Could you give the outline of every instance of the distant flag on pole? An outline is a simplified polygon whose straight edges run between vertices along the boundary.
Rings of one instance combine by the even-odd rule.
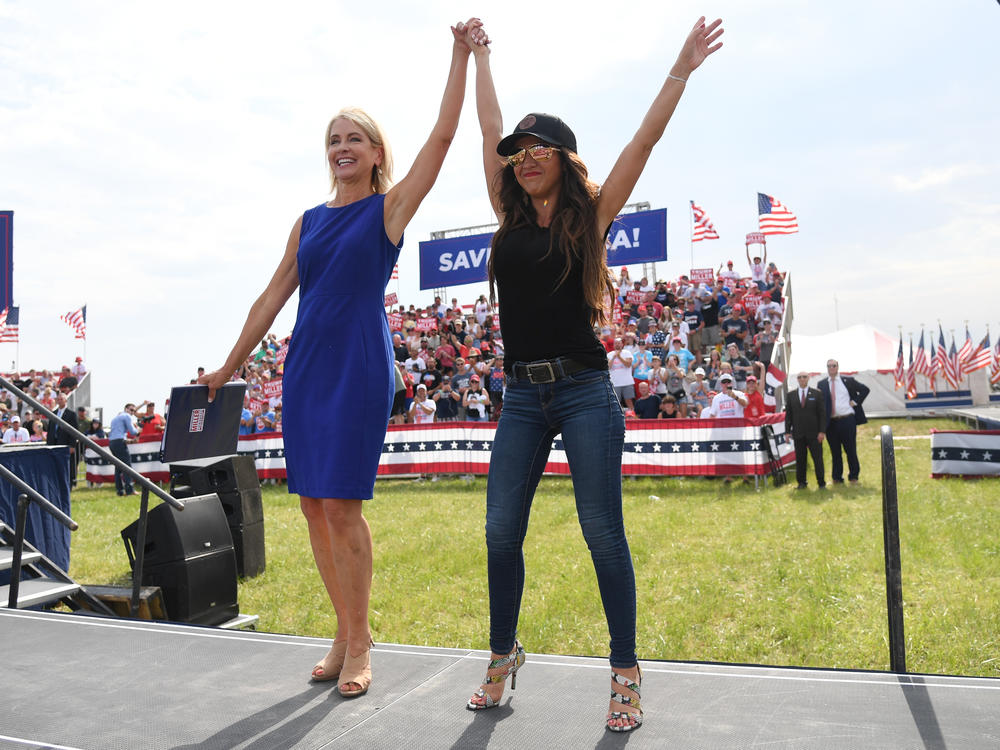
[[[950,360],[946,344],[940,324],[939,325],[939,337],[936,354],[932,355],[935,357],[935,371],[941,373],[943,377],[947,380],[950,367]]]
[[[19,342],[19,307],[13,306],[8,310],[4,310],[0,315],[0,343],[15,342]]]
[[[72,328],[75,333],[75,338],[80,339],[86,339],[86,305],[83,306],[77,310],[60,316],[60,319]]]
[[[760,232],[765,235],[772,234],[789,234],[798,232],[797,218],[788,207],[782,204],[773,197],[758,192],[758,208]]]
[[[719,235],[714,228],[714,226],[701,207],[697,206],[694,201],[690,201],[691,208],[693,215],[693,225],[692,242],[715,239],[719,239]]]
[[[999,336],[995,347],[993,351],[990,379],[991,384],[995,385],[1000,383],[1000,336]]]
[[[909,366],[906,375],[906,399],[915,399],[917,396],[916,375],[917,373],[914,364],[914,354],[911,335],[910,339]]]
[[[924,332],[922,329],[916,355],[915,366],[915,372],[929,377],[931,376],[931,370],[927,358],[924,342]]]
[[[776,408],[776,397],[775,393],[776,389],[781,388],[785,382],[787,377],[785,372],[778,368],[774,363],[770,363],[765,374],[765,389],[763,399],[766,407]]]
[[[398,263],[394,265],[391,275],[391,280],[398,280],[399,278],[398,265]]]
[[[960,376],[965,371],[965,367],[973,351],[973,344],[967,325],[966,326],[965,331],[966,335],[965,340],[958,352],[957,363],[958,361],[958,372]]]
[[[902,334],[900,333],[897,359],[894,371],[895,389],[897,390],[905,385],[906,381],[904,366],[904,360]],[[912,350],[911,352],[911,359],[912,357]]]
[[[952,387],[957,390],[961,382],[961,371],[958,359],[958,353],[953,336],[950,351],[945,359],[945,365],[944,374],[945,378]]]
[[[970,355],[963,367],[966,374],[988,367],[991,363],[991,348],[988,331],[985,337]]]

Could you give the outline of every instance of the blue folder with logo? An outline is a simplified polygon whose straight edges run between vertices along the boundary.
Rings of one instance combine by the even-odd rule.
[[[229,383],[217,390],[212,404],[208,402],[208,387],[204,385],[186,385],[172,388],[164,433],[161,442],[160,461],[167,464],[175,462],[236,454],[246,383],[238,381]]]

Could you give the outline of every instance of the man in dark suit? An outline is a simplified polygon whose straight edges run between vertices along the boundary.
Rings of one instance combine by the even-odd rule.
[[[844,377],[839,374],[839,363],[833,359],[827,362],[828,377],[819,381],[818,388],[823,395],[829,421],[827,425],[826,434],[832,457],[832,478],[834,483],[843,483],[843,459],[841,450],[846,453],[848,465],[848,480],[853,484],[858,482],[860,471],[856,445],[856,427],[867,422],[862,406],[863,401],[869,393],[869,388],[852,377]]]
[[[50,419],[47,426],[47,435],[46,442],[50,445],[64,445],[69,447],[70,455],[70,478],[72,487],[76,485],[77,467],[77,438],[55,420]],[[55,414],[74,428],[79,429],[77,417],[73,410],[67,407],[67,399],[64,393],[59,393],[56,398]]]
[[[798,388],[788,394],[786,402],[786,412],[785,423],[786,433],[792,436],[795,448],[797,489],[807,489],[807,453],[812,455],[817,482],[820,488],[826,487],[822,444],[824,439],[827,421],[827,414],[821,391],[808,387],[809,375],[805,371],[797,374]]]

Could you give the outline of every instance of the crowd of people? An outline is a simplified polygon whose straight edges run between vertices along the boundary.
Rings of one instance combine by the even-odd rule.
[[[714,273],[714,283],[692,282],[687,274],[674,281],[632,280],[625,266],[617,279],[611,324],[594,330],[607,352],[612,383],[628,418],[659,419],[757,416],[771,410],[764,404],[764,374],[780,330],[783,312],[783,276],[776,267],[748,254],[750,276],[741,275],[730,260]],[[502,409],[504,390],[504,350],[497,314],[484,294],[472,305],[462,306],[454,297],[448,305],[438,298],[427,308],[400,306],[389,314],[397,371],[397,393],[392,412],[392,423],[497,420]],[[542,322],[538,327],[538,336],[552,335]]]

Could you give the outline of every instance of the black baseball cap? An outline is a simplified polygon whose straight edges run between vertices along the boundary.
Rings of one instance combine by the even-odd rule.
[[[498,154],[508,156],[516,152],[515,142],[524,135],[533,135],[552,145],[566,148],[577,153],[577,142],[573,131],[558,116],[542,113],[531,113],[523,118],[512,133],[500,141],[497,147]]]

